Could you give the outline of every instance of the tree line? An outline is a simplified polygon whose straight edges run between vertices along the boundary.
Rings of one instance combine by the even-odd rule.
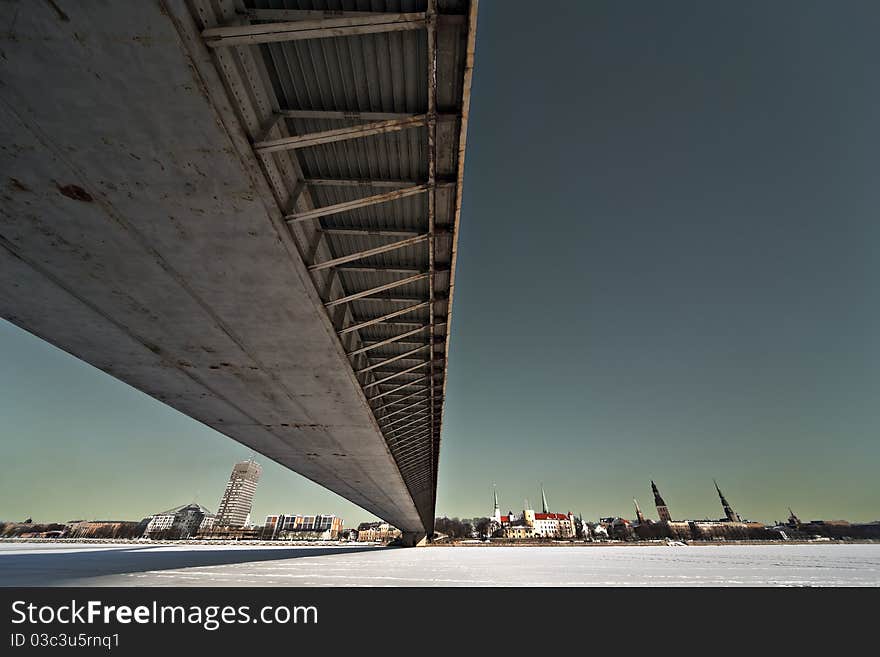
[[[490,518],[485,517],[470,519],[464,519],[443,517],[435,518],[434,531],[443,534],[455,539],[480,538],[488,537],[492,522]]]

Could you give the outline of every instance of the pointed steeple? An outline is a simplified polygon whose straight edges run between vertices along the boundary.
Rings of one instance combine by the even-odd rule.
[[[668,507],[660,494],[658,488],[652,479],[651,485],[659,518],[661,522],[671,522],[671,516]]]
[[[646,520],[642,512],[636,499],[634,497],[633,500],[635,507],[637,520],[639,524],[646,524]]]
[[[493,483],[494,510],[498,510],[499,509],[499,505],[497,493],[497,489]]]
[[[727,520],[733,522],[738,522],[742,520],[734,511],[723,495],[716,481],[713,478],[713,482],[717,491]]]
[[[542,506],[542,513],[549,513],[549,507],[544,489],[543,484],[541,484]]]
[[[651,486],[655,501],[655,505],[660,506],[666,504],[662,498],[654,481],[651,479]]]

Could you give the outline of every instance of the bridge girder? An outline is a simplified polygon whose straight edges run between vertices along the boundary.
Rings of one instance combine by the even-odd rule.
[[[248,8],[244,20],[233,3],[171,0],[138,8],[139,25],[161,36],[163,63],[176,80],[185,67],[202,94],[202,105],[191,103],[189,120],[213,112],[227,142],[214,133],[204,143],[238,157],[253,186],[249,199],[259,196],[289,257],[302,259],[296,266],[306,288],[303,294],[317,298],[348,370],[336,387],[353,383],[372,425],[362,429],[380,437],[419,517],[421,529],[414,528],[404,501],[389,501],[359,480],[345,481],[334,475],[336,466],[315,466],[316,447],[298,446],[293,438],[258,437],[209,417],[213,412],[162,393],[162,385],[123,362],[102,362],[84,332],[51,328],[15,293],[4,294],[2,311],[14,322],[373,511],[411,533],[432,532],[451,312],[476,20],[476,0],[467,4],[466,14],[441,14],[435,0],[426,0],[424,12],[333,12]],[[68,262],[41,261],[40,247],[1,235],[5,272],[48,280],[124,332],[133,333],[134,323],[105,307],[100,293],[60,284],[57,274]],[[64,57],[75,27],[90,26],[99,50],[108,32],[124,33],[122,17],[112,9],[74,13],[67,26],[54,25],[50,9],[26,9],[22,29],[52,31],[59,57]],[[383,98],[370,88],[369,98],[350,85],[351,73],[368,62],[383,79],[392,67],[426,60],[428,68],[417,73],[422,87],[386,86]],[[162,83],[148,71],[134,69],[115,104],[135,103],[136,84],[161,95]],[[94,191],[94,160],[72,162],[85,184],[75,188]],[[158,262],[164,256],[146,228],[137,234],[141,247]],[[40,111],[30,118],[14,117],[35,135],[42,129]],[[305,431],[305,423],[257,422],[253,425],[288,427],[294,437]],[[174,161],[172,168],[195,189],[191,196],[201,198],[203,190]],[[398,454],[395,434],[411,426],[416,431]],[[158,355],[166,346],[133,334],[134,341]],[[164,120],[161,102],[147,102],[155,115],[143,124]],[[106,212],[117,196],[83,191],[85,197],[100,197]],[[203,284],[197,272],[178,276],[190,288]],[[172,363],[163,355],[166,368],[186,370],[183,356]],[[383,60],[377,45],[400,55]],[[24,107],[37,100],[19,88]],[[395,488],[390,473],[375,484]],[[182,145],[187,141],[180,125],[172,129]],[[399,404],[418,395],[426,398],[403,408]],[[111,61],[99,64],[119,80]],[[69,86],[55,90],[63,104]],[[340,96],[313,90],[345,89]],[[85,146],[73,136],[67,149]],[[105,57],[129,56],[106,48]],[[82,93],[101,85],[84,81]],[[174,264],[163,263],[159,269],[174,273]],[[300,401],[304,416],[309,415],[309,401]],[[245,349],[249,335],[235,337]],[[171,201],[154,209],[168,213]],[[405,340],[425,335],[426,343]],[[385,465],[369,462],[383,473]],[[403,104],[415,111],[396,111]],[[55,119],[44,112],[47,126]]]

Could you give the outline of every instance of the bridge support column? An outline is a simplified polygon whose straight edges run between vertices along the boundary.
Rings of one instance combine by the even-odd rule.
[[[427,545],[427,537],[425,532],[404,532],[401,538],[401,544],[405,547],[414,547]]]

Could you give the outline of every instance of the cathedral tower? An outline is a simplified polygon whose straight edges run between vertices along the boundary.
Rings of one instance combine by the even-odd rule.
[[[635,507],[637,520],[639,525],[643,525],[647,523],[644,515],[641,510],[637,501],[634,497],[633,500]]]
[[[670,522],[671,518],[668,507],[659,492],[655,484],[652,479],[651,485],[654,496],[655,503],[660,521],[663,522]]]
[[[733,522],[741,522],[740,515],[736,514],[723,495],[714,479],[713,480],[721,502],[727,520]]]

